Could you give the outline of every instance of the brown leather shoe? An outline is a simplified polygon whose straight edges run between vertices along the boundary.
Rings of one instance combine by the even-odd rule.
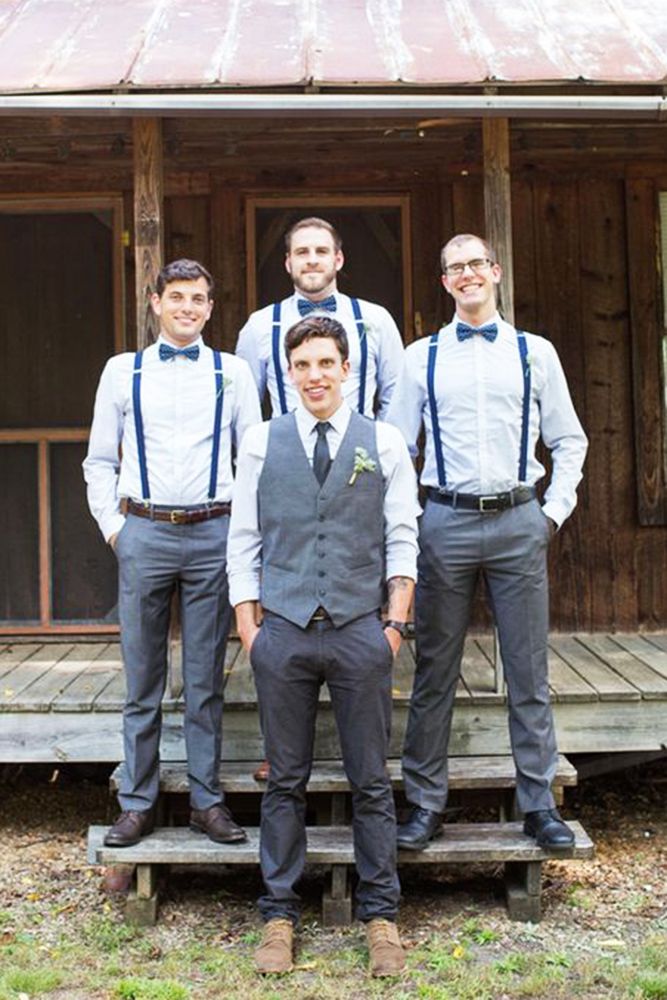
[[[104,846],[117,847],[131,846],[139,842],[142,836],[149,834],[154,828],[154,809],[139,811],[123,811],[104,837]]]
[[[279,974],[291,972],[293,968],[293,923],[287,918],[275,918],[268,921],[264,927],[262,941],[254,953],[256,972],[263,974]]]
[[[405,955],[396,924],[392,921],[375,917],[366,924],[366,931],[369,954],[369,970],[372,976],[376,977],[397,976],[402,972],[405,966]]]
[[[268,760],[263,760],[253,773],[254,779],[259,782],[264,782],[268,781],[270,769],[270,765]]]
[[[190,829],[206,834],[213,841],[219,843],[239,843],[247,841],[247,836],[244,830],[235,822],[226,806],[217,804],[206,810],[191,810],[190,817]]]

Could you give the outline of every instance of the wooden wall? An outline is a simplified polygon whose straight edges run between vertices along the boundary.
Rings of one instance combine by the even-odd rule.
[[[667,628],[667,500],[665,496],[659,341],[664,331],[655,251],[656,189],[667,189],[664,128],[608,127],[600,123],[547,129],[540,122],[513,126],[512,140],[515,303],[517,324],[551,338],[561,357],[577,408],[591,442],[578,509],[554,542],[551,555],[553,626],[560,630]],[[245,197],[250,194],[409,194],[411,202],[414,322],[406,337],[432,331],[452,311],[439,284],[438,249],[454,231],[483,231],[480,125],[466,123],[404,136],[397,123],[377,123],[365,133],[354,123],[332,125],[297,146],[275,125],[262,129],[196,120],[165,122],[165,257],[194,256],[208,263],[217,280],[216,307],[210,330],[213,343],[232,350],[245,316]],[[132,288],[131,131],[129,122],[55,121],[39,135],[33,122],[0,124],[0,191],[124,191],[130,245],[127,252],[127,287]],[[393,134],[381,145],[382,129]],[[61,148],[60,165],[51,155]],[[133,322],[128,308],[129,341]]]

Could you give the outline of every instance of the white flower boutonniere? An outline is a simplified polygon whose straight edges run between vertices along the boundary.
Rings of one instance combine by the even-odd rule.
[[[349,481],[349,486],[353,486],[359,474],[366,472],[376,472],[377,463],[369,455],[366,449],[362,447],[355,447],[354,458],[353,471]]]
[[[228,376],[223,376],[222,385],[222,389],[217,393],[216,398],[218,398],[229,386],[233,384],[233,379],[226,377]]]

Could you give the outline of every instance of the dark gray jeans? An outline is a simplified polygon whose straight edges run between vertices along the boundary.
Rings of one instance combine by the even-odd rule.
[[[146,810],[156,802],[158,792],[161,703],[167,675],[167,648],[171,595],[177,586],[180,594],[185,711],[184,728],[192,807],[203,810],[222,801],[219,780],[223,694],[224,655],[231,617],[226,570],[226,548],[229,518],[225,516],[192,525],[175,525],[129,515],[115,545],[119,566],[119,606],[122,650],[127,684],[127,697],[123,717],[125,764],[118,797],[122,810]]]
[[[396,823],[393,796],[386,768],[391,719],[391,679],[393,656],[376,613],[364,616],[338,629],[322,621],[303,629],[278,616],[267,612],[251,652],[270,775],[262,803],[260,859],[265,891],[258,904],[265,920],[277,917],[298,918],[299,900],[295,887],[303,872],[306,852],[305,791],[311,768],[318,699],[321,685],[327,683],[341,743],[343,762],[352,791],[354,848],[357,873],[356,907],[358,919],[366,921],[377,916],[395,920],[400,892],[396,868]]]

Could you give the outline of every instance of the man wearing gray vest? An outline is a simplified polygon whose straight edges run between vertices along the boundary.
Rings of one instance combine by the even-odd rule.
[[[341,392],[349,371],[347,335],[341,324],[328,316],[314,316],[299,322],[286,333],[285,344],[289,376],[300,397],[295,411],[247,432],[239,457],[228,551],[231,600],[236,610],[239,635],[250,656],[257,689],[262,727],[271,768],[262,806],[260,858],[265,891],[258,904],[266,925],[262,942],[256,953],[256,967],[262,973],[288,972],[292,967],[293,926],[299,915],[297,888],[306,857],[305,791],[311,767],[319,688],[327,682],[340,739],[344,766],[352,791],[355,857],[359,881],[356,896],[358,918],[366,923],[372,975],[397,975],[405,961],[395,922],[400,892],[396,868],[396,826],[392,791],[385,767],[390,728],[392,663],[401,641],[411,599],[416,565],[416,482],[406,445],[395,428],[375,422],[351,410]],[[388,589],[388,621],[379,620]],[[264,620],[257,624],[260,605]]]
[[[213,278],[199,262],[182,259],[162,268],[151,303],[161,325],[158,340],[141,352],[120,354],[110,359],[101,376],[84,470],[91,512],[118,559],[121,642],[127,687],[123,721],[125,765],[119,789],[120,815],[104,839],[109,846],[128,847],[152,830],[159,787],[159,751],[162,699],[166,678],[170,602],[175,588],[180,593],[185,711],[184,728],[190,788],[191,826],[218,842],[241,842],[247,838],[224,805],[219,780],[225,646],[231,617],[225,559],[232,487],[232,453],[247,427],[261,418],[250,371],[244,361],[205,346],[201,334],[213,308]]]
[[[574,837],[556,810],[551,788],[558,761],[547,674],[548,591],[546,555],[549,541],[574,508],[587,446],[556,351],[545,338],[517,330],[498,315],[495,295],[502,273],[490,244],[475,235],[455,235],[441,250],[442,283],[457,305],[455,320],[433,335],[407,347],[404,374],[392,398],[388,419],[401,429],[411,448],[425,429],[425,453],[421,479],[427,498],[420,528],[420,551],[415,607],[417,662],[403,760],[406,797],[413,807],[409,820],[399,827],[398,844],[401,849],[421,850],[439,831],[448,791],[446,759],[454,699],[477,577],[484,574],[495,616],[508,691],[510,737],[517,771],[517,804],[525,815],[524,830],[546,849],[570,851]],[[536,497],[536,484],[546,472],[534,453],[540,437],[551,453],[552,471],[542,506]]]

